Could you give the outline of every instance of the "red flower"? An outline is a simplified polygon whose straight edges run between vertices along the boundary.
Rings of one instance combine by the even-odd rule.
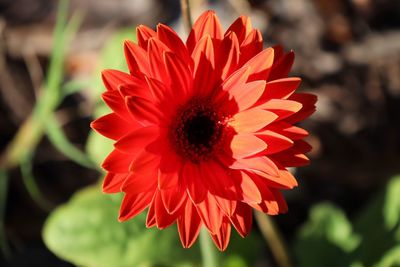
[[[108,172],[104,180],[103,188],[106,193],[124,192],[119,219],[124,222],[148,208],[146,227],[158,226],[161,230],[176,222],[183,247],[190,247],[197,238],[201,226],[205,225],[218,248],[223,251],[228,245],[232,224],[243,237],[250,232],[252,221],[252,208],[273,215],[287,211],[287,206],[280,190],[292,188],[298,184],[286,167],[306,165],[309,161],[305,155],[311,148],[303,139],[308,133],[294,124],[314,113],[316,98],[313,94],[295,93],[301,78],[287,78],[294,59],[294,52],[284,53],[280,46],[264,49],[260,32],[252,27],[247,17],[239,17],[224,34],[214,12],[208,10],[196,21],[186,43],[182,42],[175,32],[167,26],[159,24],[156,31],[141,25],[137,29],[138,45],[130,41],[125,41],[125,54],[130,74],[114,70],[105,70],[102,75],[107,90],[103,95],[104,100],[113,112],[94,121],[91,127],[101,134],[116,141],[115,148],[105,160],[102,166]]]

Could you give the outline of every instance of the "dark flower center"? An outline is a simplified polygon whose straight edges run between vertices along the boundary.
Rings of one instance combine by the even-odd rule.
[[[196,103],[194,104],[190,104],[179,112],[178,112],[176,121],[172,128],[172,140],[177,151],[180,155],[196,163],[202,160],[209,158],[215,150],[217,146],[220,142],[223,130],[223,124],[220,117],[209,105]]]

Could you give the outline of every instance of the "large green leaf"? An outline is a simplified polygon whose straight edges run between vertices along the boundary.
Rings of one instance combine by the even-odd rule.
[[[145,214],[141,214],[134,219],[120,224],[117,220],[121,196],[101,194],[99,186],[93,186],[79,192],[66,204],[61,206],[52,213],[46,222],[43,233],[44,240],[49,249],[61,258],[80,266],[100,267],[157,266],[199,266],[200,254],[198,243],[189,249],[182,249],[175,225],[161,231],[153,228],[148,230],[145,226]],[[248,267],[260,252],[261,242],[257,236],[251,235],[245,239],[240,238],[237,234],[233,234],[230,246],[225,253],[218,253],[223,267]]]
[[[50,215],[44,227],[43,236],[46,245],[58,256],[80,266],[112,267],[138,266],[154,264],[160,264],[167,265],[172,262],[180,263],[191,262],[198,262],[198,247],[189,250],[185,250],[181,248],[176,231],[174,227],[161,231],[145,228],[145,215],[141,214],[134,219],[123,223],[117,221],[120,196],[116,195],[112,196],[101,194],[98,185],[83,190],[74,196],[68,204],[62,206]]]
[[[350,264],[348,253],[356,248],[360,241],[359,236],[353,233],[351,224],[343,212],[338,208],[331,204],[325,203],[314,206],[311,210],[309,220],[301,229],[295,244],[295,254],[300,266],[308,267],[333,266],[349,266]]]
[[[320,204],[313,207],[311,211],[309,220],[302,228],[295,243],[295,251],[297,259],[301,266],[313,267],[314,266],[338,266],[365,267],[369,266],[384,267],[389,267],[400,266],[400,194],[400,176],[395,176],[388,183],[384,191],[378,194],[360,213],[351,224],[342,211],[331,204]]]

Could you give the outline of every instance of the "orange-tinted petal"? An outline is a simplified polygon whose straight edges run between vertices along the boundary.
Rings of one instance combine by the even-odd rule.
[[[217,74],[215,70],[215,58],[214,49],[211,37],[208,35],[206,35],[198,42],[192,54],[192,57],[194,61],[194,76],[193,89],[195,93],[201,96],[206,97],[210,95],[214,87]]]
[[[292,77],[288,78],[284,78],[276,80],[269,81],[266,85],[265,92],[262,98],[265,101],[271,99],[287,99],[298,87],[301,81],[301,79],[296,77]]]
[[[246,132],[255,132],[261,129],[269,124],[278,118],[278,115],[269,111],[257,108],[253,108],[241,112],[234,115],[232,119],[229,124],[235,131],[239,133]]]
[[[230,239],[231,229],[231,225],[227,218],[224,218],[224,219],[219,230],[219,231],[210,234],[215,244],[220,251],[224,251],[227,247]]]
[[[241,44],[240,47],[240,58],[239,65],[242,65],[247,62],[256,55],[262,51],[263,47],[263,42],[261,32],[258,30],[254,29],[246,38]]]
[[[265,130],[260,132],[256,134],[256,136],[263,140],[267,145],[267,149],[265,150],[265,154],[267,155],[276,153],[280,152],[289,148],[293,145],[293,141],[290,139],[273,131],[269,130]]]
[[[158,137],[159,133],[159,128],[156,126],[149,126],[145,127],[141,127],[127,134],[116,142],[114,145],[114,147],[121,151],[129,154],[138,155],[138,151],[139,152],[144,149],[146,145],[147,145]]]
[[[243,133],[235,135],[234,135],[230,143],[229,147],[233,157],[237,159],[242,158],[248,157],[256,154],[266,149],[267,145],[264,141],[253,134],[249,133]]]
[[[177,221],[178,229],[179,234],[181,242],[184,248],[188,248],[191,247],[199,234],[201,226],[201,220],[193,204],[189,201],[187,201],[183,212],[181,216],[179,216]]]
[[[269,75],[270,70],[273,63],[274,55],[274,51],[272,48],[268,48],[264,50],[263,50],[249,60],[245,63],[244,67],[250,66],[252,71],[252,72],[248,80],[248,81],[261,80],[266,80]]]
[[[235,20],[227,30],[225,34],[227,36],[230,32],[234,32],[238,39],[240,45],[252,31],[253,29],[252,27],[250,18],[246,16],[240,16],[239,18]]]
[[[208,35],[214,39],[222,39],[222,33],[221,26],[219,20],[214,11],[209,10],[203,13],[195,22],[191,31],[189,35],[186,43],[189,53],[193,51],[197,43],[203,36]]]
[[[235,214],[229,218],[237,231],[242,237],[246,237],[249,233],[251,229],[252,225],[252,211],[251,207],[244,203],[239,202],[237,205]]]
[[[208,192],[207,195],[205,199],[201,202],[197,204],[196,205],[197,210],[200,217],[202,221],[208,229],[210,232],[215,234],[219,232],[222,222],[223,218],[223,214],[212,195]]]

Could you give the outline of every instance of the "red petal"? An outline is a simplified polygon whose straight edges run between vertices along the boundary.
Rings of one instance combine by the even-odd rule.
[[[137,195],[128,194],[130,193],[125,194],[121,205],[119,217],[119,221],[125,221],[137,215],[150,205],[150,203],[154,194],[154,192],[143,192]]]
[[[192,54],[192,57],[194,61],[194,92],[198,93],[199,95],[204,97],[208,97],[212,91],[215,85],[217,74],[215,71],[215,58],[213,44],[210,36],[206,35],[198,42]]]
[[[279,176],[279,170],[275,163],[267,157],[257,157],[253,158],[243,159],[238,159],[229,167],[233,169],[246,170],[252,172],[261,173],[277,177]]]
[[[198,165],[188,162],[186,162],[183,168],[183,180],[184,180],[187,187],[187,191],[190,198],[193,202],[193,203],[197,204],[201,202],[206,198],[207,192],[205,186],[203,182],[203,178],[200,172]]]
[[[286,118],[294,114],[300,110],[301,110],[302,106],[302,104],[298,102],[289,100],[273,99],[272,99],[267,102],[259,106],[256,107],[268,110],[278,115],[279,116],[278,120],[281,120]]]
[[[174,214],[182,205],[182,204],[187,202],[187,195],[185,191],[183,190],[181,186],[178,186],[173,188],[165,189],[160,190],[161,197],[163,201],[164,206],[169,214]]]
[[[244,203],[239,202],[237,205],[235,214],[229,218],[237,231],[242,237],[246,237],[249,233],[252,227],[252,208]]]
[[[117,149],[122,151],[126,153],[137,155],[151,142],[156,139],[159,135],[159,128],[155,126],[149,126],[147,127],[143,127],[135,130],[129,133],[117,141],[114,145]]]
[[[114,90],[118,90],[119,86],[122,84],[131,83],[131,82],[133,78],[129,74],[116,70],[103,70],[101,74],[103,82],[107,90],[111,91]]]
[[[260,100],[261,102],[261,100],[265,101],[271,99],[287,99],[298,87],[300,85],[301,79],[297,77],[292,77],[288,78],[285,78],[271,81],[266,84],[265,92],[263,96]]]
[[[129,171],[129,166],[131,163],[133,159],[133,155],[122,153],[118,150],[114,149],[107,157],[102,164],[102,167],[106,170],[110,172],[119,173],[125,173]]]
[[[160,171],[158,177],[158,185],[159,189],[167,189],[173,187],[178,187],[180,184],[180,177],[182,169],[182,163],[178,160],[179,161],[175,161],[172,159],[168,159],[173,166],[174,166],[174,170],[168,171],[169,172],[164,171]]]
[[[126,104],[129,110],[134,117],[144,125],[155,124],[159,124],[159,122],[164,116],[154,103],[150,102],[150,101],[143,98],[133,96],[129,96],[125,98]]]
[[[308,136],[308,132],[300,127],[294,126],[283,121],[280,121],[269,125],[268,129],[283,135],[291,139],[292,140],[297,140],[302,139],[307,136]]]
[[[141,172],[129,173],[129,174],[126,178],[121,188],[123,192],[126,192],[127,194],[134,195],[138,195],[144,192],[146,192],[150,191],[154,192],[156,189],[157,183],[156,172],[152,171],[150,172]]]
[[[235,213],[237,202],[236,200],[232,200],[221,197],[217,196],[219,195],[214,195],[214,197],[218,205],[223,213],[227,216],[231,216]]]
[[[262,199],[261,196],[260,192],[257,186],[251,178],[243,171],[238,171],[233,173],[232,177],[237,185],[238,196],[241,196],[241,200],[244,202],[249,203],[260,203]]]
[[[154,201],[156,218],[157,226],[159,229],[163,229],[169,226],[177,219],[176,215],[169,214],[165,208],[162,200],[160,192],[158,191],[153,201]]]
[[[293,124],[303,120],[308,117],[315,112],[315,104],[317,100],[317,96],[313,95],[314,94],[301,93],[297,93],[290,96],[289,99],[300,103],[304,106],[303,107],[300,111],[286,119],[285,121]]]
[[[134,122],[130,123],[124,120],[119,116],[114,113],[110,113],[101,117],[97,119],[91,123],[91,128],[93,129],[102,135],[111,139],[116,140],[120,138],[124,135],[130,130],[134,130],[141,126],[132,123]]]
[[[232,199],[236,200],[237,198],[236,190],[235,185],[230,175],[230,170],[226,168],[216,161],[211,160],[199,166],[203,181],[207,188],[209,192],[213,194],[228,199]]]
[[[266,149],[267,145],[264,141],[253,134],[247,133],[240,133],[242,134],[238,134],[234,135],[230,143],[230,147],[228,151],[232,154],[232,157],[236,158],[236,159],[248,157],[256,154]]]
[[[192,64],[192,61],[185,45],[175,31],[166,25],[162,24],[158,24],[157,27],[157,35],[160,41],[162,42],[172,51],[185,63],[187,67],[188,64]]]
[[[149,63],[147,58],[147,54],[146,50],[132,42],[128,40],[127,39],[124,43],[124,50],[125,56],[130,72],[130,73],[134,74],[139,73],[143,73],[147,75],[150,75],[150,68]]]
[[[211,233],[219,233],[223,218],[223,214],[221,211],[214,198],[208,193],[205,199],[201,203],[197,204],[196,205],[197,210],[202,221]]]
[[[125,104],[125,101],[121,94],[118,90],[115,90],[111,91],[107,91],[102,94],[102,97],[105,103],[117,114],[121,117],[125,119],[129,120],[132,118]]]
[[[132,162],[130,166],[130,171],[139,174],[145,174],[147,175],[153,173],[157,173],[158,168],[160,164],[160,156],[149,152],[145,150],[143,150]],[[153,176],[155,177],[157,183],[157,175]]]
[[[187,201],[183,214],[177,219],[178,230],[181,242],[184,248],[188,248],[192,246],[198,235],[201,227],[201,221],[196,209],[195,209],[193,204],[189,201]]]
[[[275,132],[269,130],[265,130],[256,134],[256,136],[263,140],[267,145],[267,149],[265,150],[266,154],[267,155],[268,155],[280,152],[289,148],[293,146],[293,141],[290,139],[286,137]]]
[[[252,27],[250,18],[249,18],[246,16],[241,16],[233,22],[226,32],[225,35],[227,35],[231,32],[234,32],[236,35],[240,44],[241,44],[252,31],[253,28]]]
[[[121,188],[123,183],[127,177],[127,173],[109,173],[111,172],[107,173],[103,180],[102,189],[104,193],[116,193],[121,192]]]
[[[247,62],[252,58],[262,51],[263,47],[263,43],[262,36],[260,31],[256,29],[254,29],[246,38],[240,46],[240,60],[239,65],[242,65]]]
[[[294,53],[295,52],[291,51],[290,52],[286,54],[277,61],[273,66],[267,80],[270,81],[278,79],[287,77],[290,71],[294,61]]]
[[[196,20],[189,35],[186,43],[190,54],[194,49],[197,43],[202,37],[209,34],[211,38],[216,39],[222,39],[222,35],[221,26],[219,20],[214,11],[206,11]]]
[[[215,232],[216,233],[211,233],[211,236],[215,244],[218,248],[220,251],[224,251],[227,247],[229,243],[231,231],[231,225],[228,219],[224,218],[224,220],[219,231]]]
[[[246,132],[255,132],[261,129],[269,124],[278,118],[279,116],[269,111],[257,108],[253,108],[240,112],[233,116],[232,121],[229,122],[229,125],[234,128],[235,131],[239,133]]]
[[[136,32],[139,46],[146,50],[147,50],[148,44],[148,40],[151,38],[156,36],[156,32],[152,29],[144,25],[140,25],[136,28]]]
[[[277,189],[275,189],[271,188],[271,192],[272,192],[277,202],[279,209],[279,213],[286,213],[288,211],[288,207],[286,202],[281,192]]]
[[[274,55],[274,50],[271,48],[267,48],[259,53],[253,57],[248,61],[246,63],[243,67],[251,66],[251,74],[248,80],[248,81],[261,80],[266,80],[269,75],[270,70],[273,63]]]
[[[219,49],[218,58],[216,62],[218,67],[216,69],[222,69],[221,79],[224,80],[236,69],[239,62],[239,57],[240,53],[238,40],[234,32],[230,32],[225,36]]]
[[[170,78],[171,84],[171,88],[173,88],[174,92],[177,97],[182,97],[182,94],[187,94],[191,91],[192,83],[193,79],[190,71],[187,65],[178,57],[174,54],[170,52],[166,52],[164,55],[164,60],[166,68]]]
[[[150,206],[149,207],[148,212],[146,218],[146,227],[149,228],[156,226],[156,218],[154,204],[154,199],[155,195],[154,194],[153,200]]]
[[[167,84],[169,83],[169,77],[166,70],[164,63],[164,53],[165,51],[169,51],[169,48],[163,43],[159,40],[155,38],[151,38],[148,42],[148,57],[147,59],[149,63],[151,76],[150,77],[154,78],[163,82]]]
[[[244,86],[236,86],[228,92],[233,98],[231,101],[222,107],[222,111],[236,110],[241,111],[245,110],[249,108],[254,105],[263,93],[266,85],[265,81],[255,81],[244,84]]]
[[[229,76],[215,92],[215,94],[213,98],[214,103],[223,104],[221,103],[225,104],[228,100],[229,96],[227,93],[235,88],[244,86],[250,74],[250,67],[244,67],[246,68],[241,68],[236,71]]]

